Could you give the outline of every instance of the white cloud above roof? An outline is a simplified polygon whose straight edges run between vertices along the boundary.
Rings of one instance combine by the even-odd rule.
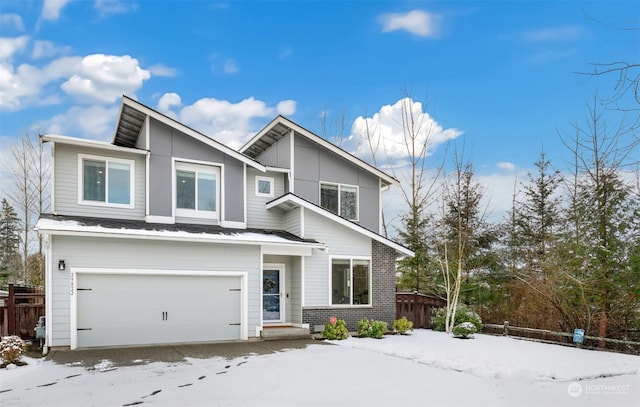
[[[122,14],[138,10],[138,7],[137,3],[130,1],[108,0],[96,0],[94,6],[95,9],[99,11],[102,15],[117,14]]]
[[[75,106],[70,108],[66,113],[57,115],[50,119],[39,123],[39,125],[45,133],[54,133],[106,141],[113,132],[118,111],[118,107],[116,105],[107,107],[99,105],[87,106],[89,107]]]
[[[150,72],[140,67],[137,59],[133,58],[128,55],[120,56],[100,54],[93,54],[82,58],[74,68],[74,73],[61,86],[64,92],[84,101],[103,103],[114,103],[124,94],[132,95],[141,88],[144,81],[148,80],[151,76]]]
[[[366,160],[370,159],[372,155],[369,145],[369,136],[373,145],[378,147],[376,157],[379,163],[384,163],[386,159],[396,163],[407,157],[406,130],[407,126],[403,126],[403,117],[410,117],[414,124],[413,132],[419,144],[428,143],[428,152],[432,152],[442,143],[456,138],[462,134],[460,130],[453,128],[446,129],[433,118],[428,112],[424,111],[422,103],[409,98],[402,98],[392,105],[384,105],[372,117],[357,117],[352,126],[350,138],[357,143],[355,155]]]
[[[29,43],[30,37],[24,34],[23,36],[11,38],[0,38],[0,62],[11,60],[14,54],[24,49],[27,45]]]
[[[201,98],[194,103],[183,107],[178,111],[170,111],[171,107],[179,105],[180,95],[175,94],[165,94],[158,103],[158,107],[161,112],[182,122],[200,132],[232,148],[236,149],[241,146],[258,130],[254,123],[255,119],[268,119],[277,114],[294,115],[296,108],[296,102],[292,100],[284,100],[277,103],[275,107],[269,106],[266,102],[250,97],[235,103],[214,98]]]
[[[405,31],[421,37],[437,37],[440,32],[440,16],[421,10],[413,10],[406,13],[389,13],[381,15],[379,19],[383,27],[383,32]]]

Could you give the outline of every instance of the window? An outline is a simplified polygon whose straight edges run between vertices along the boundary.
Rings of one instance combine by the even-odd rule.
[[[80,155],[80,171],[81,177],[79,197],[80,195],[80,203],[86,204],[133,207],[134,162],[129,160],[105,158],[93,156]]]
[[[331,263],[332,291],[332,305],[367,305],[371,304],[370,293],[370,260],[366,259],[342,259],[334,258]]]
[[[274,179],[268,177],[256,176],[255,180],[256,188],[256,196],[273,197],[274,195]]]
[[[191,164],[181,163],[176,163],[176,215],[180,216],[218,219],[219,185],[220,169],[217,167]]]
[[[328,210],[333,213],[350,220],[358,220],[358,186],[353,186],[340,184],[320,183],[320,206]]]

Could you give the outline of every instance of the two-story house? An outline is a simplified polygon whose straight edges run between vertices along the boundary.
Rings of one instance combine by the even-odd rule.
[[[47,238],[46,291],[46,346],[67,348],[258,339],[267,328],[287,325],[316,331],[332,317],[345,319],[352,330],[363,316],[392,323],[395,315],[395,266],[397,257],[414,253],[381,235],[381,193],[399,181],[279,115],[238,152],[128,97],[123,98],[112,143],[54,135],[43,135],[41,141],[51,143],[53,171],[52,212],[40,217],[36,229]]]

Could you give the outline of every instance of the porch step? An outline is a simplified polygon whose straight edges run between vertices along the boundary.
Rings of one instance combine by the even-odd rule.
[[[266,327],[262,330],[261,335],[262,340],[271,340],[294,339],[305,339],[312,338],[309,329],[305,328],[296,327],[290,326],[275,326],[273,327]]]

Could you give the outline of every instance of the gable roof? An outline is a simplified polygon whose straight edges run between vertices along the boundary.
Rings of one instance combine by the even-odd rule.
[[[271,201],[266,204],[266,209],[278,208],[284,212],[300,207],[310,210],[324,217],[375,240],[394,249],[398,253],[404,255],[414,257],[415,253],[409,249],[387,238],[360,225],[339,216],[292,193],[288,193]]]
[[[261,164],[254,159],[223,144],[139,102],[134,100],[127,96],[123,95],[116,128],[113,138],[112,144],[124,147],[134,148],[146,118],[148,116],[179,131],[232,157],[262,172],[266,172],[266,167]]]
[[[252,158],[255,158],[288,134],[292,129],[297,134],[302,136],[350,162],[355,165],[371,173],[382,180],[383,184],[390,185],[399,185],[399,181],[395,178],[349,153],[341,148],[331,143],[281,115],[279,115],[261,130],[238,151]]]

